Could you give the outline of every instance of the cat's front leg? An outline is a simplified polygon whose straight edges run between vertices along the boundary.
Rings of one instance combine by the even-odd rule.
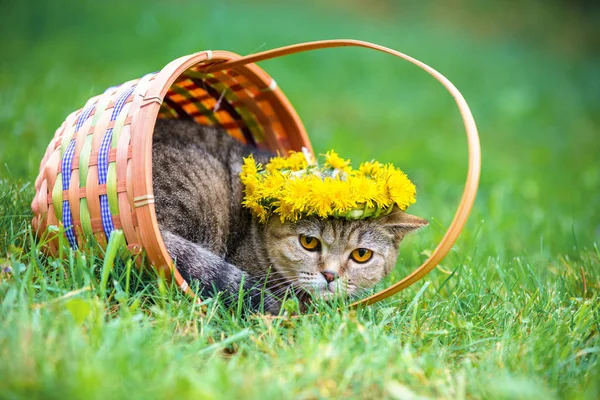
[[[242,286],[250,307],[254,311],[259,311],[263,303],[264,311],[276,315],[280,312],[281,303],[264,287],[264,283],[247,275],[237,267],[199,245],[168,231],[163,230],[162,235],[169,254],[175,261],[178,270],[186,281],[191,284],[195,282],[199,284],[198,294],[211,294],[215,291],[226,293],[225,299],[229,302],[236,302]]]

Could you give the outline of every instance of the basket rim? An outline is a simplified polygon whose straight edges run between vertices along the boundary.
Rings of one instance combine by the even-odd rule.
[[[410,286],[422,278],[438,265],[451,249],[465,225],[475,200],[479,183],[481,168],[481,152],[478,131],[474,118],[465,98],[452,82],[442,74],[425,63],[405,54],[387,47],[364,41],[349,39],[335,39],[306,42],[282,47],[253,54],[226,62],[222,66],[230,67],[258,62],[297,53],[328,48],[347,47],[361,47],[381,52],[398,57],[415,65],[425,71],[439,82],[453,97],[461,115],[467,139],[468,164],[465,185],[456,211],[448,229],[430,256],[418,267],[398,282],[368,297],[351,304],[350,308],[369,305],[385,299]]]

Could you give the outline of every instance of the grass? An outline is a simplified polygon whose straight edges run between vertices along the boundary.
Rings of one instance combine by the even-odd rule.
[[[0,398],[307,398],[348,397],[413,399],[420,398],[594,399],[600,397],[600,220],[599,57],[577,31],[598,22],[594,16],[532,2],[518,10],[519,21],[533,21],[525,31],[505,13],[457,0],[456,10],[448,14],[438,5],[403,7],[382,0],[371,8],[353,2],[351,6],[260,2],[216,2],[209,7],[195,2],[59,2],[47,3],[0,3],[0,37],[3,53],[0,72],[0,265]],[[420,282],[388,301],[366,309],[338,313],[322,306],[322,316],[275,320],[223,308],[217,298],[201,308],[152,274],[141,275],[131,264],[103,262],[99,248],[69,254],[61,259],[44,258],[30,231],[32,186],[41,157],[53,133],[68,113],[105,88],[157,69],[179,56],[204,49],[226,49],[244,54],[299,41],[350,36],[399,49],[436,67],[459,87],[471,105],[481,133],[483,160],[481,188],[467,228],[444,263]],[[395,59],[357,49],[338,49],[294,56],[264,63],[300,113],[318,152],[334,148],[356,162],[373,158],[397,163],[416,182],[420,197],[411,212],[432,220],[430,227],[406,241],[396,270],[384,284],[394,282],[427,257],[446,230],[458,200],[465,171],[465,143],[458,113],[442,88],[420,71]]]

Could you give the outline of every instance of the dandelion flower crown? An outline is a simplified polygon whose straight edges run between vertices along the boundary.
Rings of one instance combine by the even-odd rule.
[[[317,216],[321,218],[334,217],[350,219],[362,219],[382,215],[390,212],[396,204],[402,211],[415,202],[416,189],[405,173],[390,164],[384,164],[374,161],[362,163],[358,169],[353,169],[349,160],[342,159],[332,150],[324,154],[324,164],[320,167],[315,158],[304,148],[302,152],[292,152],[286,157],[278,156],[273,158],[265,165],[257,164],[252,155],[244,159],[240,178],[245,187],[245,196],[242,203],[261,223],[265,223],[271,215],[278,214],[282,222],[288,221],[294,222],[305,216]]]

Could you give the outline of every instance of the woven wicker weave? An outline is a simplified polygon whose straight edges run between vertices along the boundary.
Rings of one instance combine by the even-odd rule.
[[[112,231],[122,230],[129,250],[134,254],[144,253],[157,272],[173,277],[182,290],[193,295],[169,257],[159,231],[155,213],[151,171],[152,133],[157,118],[192,119],[201,124],[218,124],[227,130],[229,134],[247,145],[284,153],[288,150],[312,149],[301,121],[292,106],[271,77],[255,64],[259,61],[298,52],[331,47],[354,46],[370,48],[403,58],[424,69],[438,80],[454,97],[463,117],[469,146],[469,168],[463,197],[448,231],[429,259],[406,278],[381,292],[353,305],[370,304],[387,297],[417,281],[437,265],[453,245],[466,221],[476,194],[480,168],[479,142],[473,117],[463,97],[447,79],[426,65],[399,52],[369,43],[349,40],[335,40],[299,44],[242,57],[226,51],[204,51],[174,60],[160,71],[106,90],[103,94],[92,98],[79,110],[68,116],[51,141],[40,164],[40,172],[35,182],[36,194],[32,202],[34,230],[41,236],[51,226],[61,227],[72,248],[82,246],[85,240],[95,240],[104,247]],[[56,233],[48,242],[48,251],[57,253],[58,239]]]

